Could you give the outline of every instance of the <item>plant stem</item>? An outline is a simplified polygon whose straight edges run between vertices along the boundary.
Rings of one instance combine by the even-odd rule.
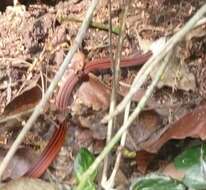
[[[102,24],[97,22],[92,21],[89,25],[90,27],[95,28],[101,30],[107,31],[109,30],[109,26],[107,25]],[[60,23],[67,21],[79,22],[80,24],[82,21],[82,20],[73,16],[62,16],[59,18],[57,19],[61,22]],[[120,34],[120,29],[117,27],[113,27],[111,31],[112,31],[113,34],[118,35]]]
[[[111,7],[111,0],[108,0],[109,5],[108,10],[109,8],[109,44],[110,58],[113,66],[115,64],[114,62],[112,50],[112,24]],[[107,175],[109,164],[109,157],[111,155],[107,155],[104,160],[102,173],[101,186],[104,187],[105,182],[106,184],[107,179]],[[107,143],[111,140],[112,132],[112,127],[110,127],[111,123],[110,125],[111,122],[108,122],[107,131],[106,143]],[[112,109],[111,108],[113,107],[112,105],[112,101],[110,103],[110,111],[112,112]],[[112,100],[112,96],[111,99]],[[111,121],[113,121],[112,119]]]
[[[113,89],[114,93],[112,102],[115,102],[115,106],[110,111],[110,113],[114,112],[116,105],[116,92],[118,87],[119,75],[120,68],[121,52],[124,38],[124,34],[123,34],[125,30],[126,21],[126,17],[128,12],[129,6],[131,1],[129,0],[130,1],[125,1],[124,7],[125,6],[122,19],[121,26],[120,34],[119,36],[118,43],[115,60],[116,64],[113,67]],[[115,184],[114,185],[115,177],[116,175],[118,170],[121,157],[121,150],[117,156],[116,160],[118,160],[115,163],[114,168],[108,180],[108,181],[105,182],[104,187],[106,190],[108,189],[112,189]],[[114,119],[116,119],[115,117]],[[114,126],[115,128],[115,125]],[[111,137],[110,138],[111,140]]]

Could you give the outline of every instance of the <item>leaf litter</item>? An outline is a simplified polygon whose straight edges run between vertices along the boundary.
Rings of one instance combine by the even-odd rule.
[[[205,139],[204,121],[205,113],[205,106],[200,103],[205,96],[205,40],[205,33],[204,26],[193,31],[187,36],[185,43],[180,44],[181,49],[177,52],[177,58],[164,75],[144,111],[131,126],[127,144],[128,150],[136,152],[137,156],[129,166],[122,162],[121,167],[123,172],[127,171],[125,175],[128,179],[139,170],[143,173],[148,172],[148,164],[153,159],[149,152],[158,153],[161,147],[168,141],[172,139],[181,139],[192,138]],[[1,88],[0,99],[5,110],[3,114],[7,115],[15,113],[19,113],[35,106],[41,97],[42,93],[36,85],[35,78],[42,72],[48,83],[62,62],[81,24],[73,22],[65,22],[60,19],[61,15],[65,16],[72,15],[82,20],[88,4],[87,0],[74,3],[65,1],[54,2],[53,9],[41,2],[33,5],[28,3],[25,12],[19,15],[15,15],[8,11],[3,12],[0,22],[3,27],[0,31],[1,36],[0,57],[8,57],[7,62],[13,70],[16,59],[23,61],[18,62],[17,73],[20,79],[12,88],[12,100],[6,107],[7,90]],[[58,178],[62,179],[67,183],[72,183],[65,176],[72,178],[72,159],[81,147],[85,147],[95,153],[99,153],[103,147],[107,128],[99,122],[107,111],[110,99],[111,76],[109,71],[82,81],[73,94],[73,101],[71,105],[71,111],[69,115],[71,126],[69,130],[68,139],[58,157],[54,167]],[[159,0],[151,4],[150,1],[138,1],[134,0],[127,21],[127,35],[123,48],[123,55],[129,55],[135,52],[140,52],[141,46],[138,36],[143,40],[152,42],[165,35],[171,34],[181,26],[200,6],[199,2],[192,0],[179,3],[175,1]],[[90,28],[80,49],[88,60],[109,56],[107,32]],[[51,104],[46,111],[47,116],[41,118],[32,132],[43,137],[52,133],[48,129],[48,119],[55,122],[56,114],[54,110],[49,108]],[[119,100],[129,91],[123,85],[128,79],[133,78],[138,71],[139,67],[132,69],[124,69],[121,76]],[[104,4],[99,6],[98,11],[94,18],[97,22],[104,23],[108,11]],[[9,76],[14,81],[14,74],[10,76],[4,74],[6,69],[4,59],[0,59],[1,83],[8,82]],[[132,109],[143,95],[155,72],[150,73],[151,77],[144,85],[132,104]],[[113,18],[114,24],[118,27],[118,19],[121,8],[119,1],[114,1],[114,13]],[[61,166],[61,159],[68,163],[69,167],[66,172]],[[27,89],[24,81],[35,84]],[[15,95],[20,89],[25,92],[20,95]],[[141,163],[141,156],[148,161]],[[121,125],[121,115],[117,120]],[[115,45],[116,37],[112,40]],[[28,98],[31,103],[24,101]],[[70,158],[64,158],[69,154]],[[158,9],[159,15],[155,13]],[[137,166],[132,165],[134,161]],[[65,173],[60,175],[61,171]]]

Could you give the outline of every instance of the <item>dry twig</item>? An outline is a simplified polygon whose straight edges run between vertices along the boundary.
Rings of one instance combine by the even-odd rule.
[[[115,63],[113,59],[112,46],[112,24],[111,7],[111,0],[108,0],[109,5],[108,10],[109,8],[109,46],[110,56],[112,63],[113,70],[115,70]],[[105,157],[104,161],[102,174],[101,185],[103,187],[107,180],[107,173],[109,165],[109,155]],[[108,121],[107,132],[106,143],[107,143],[111,140],[112,134],[112,129],[113,121],[112,119],[109,123]],[[109,111],[113,112],[114,108],[113,97],[114,99],[113,95],[117,96],[116,95],[113,89],[112,93],[110,105],[110,109]],[[114,81],[114,76],[113,79]],[[114,82],[113,83],[114,85]],[[116,107],[116,104],[115,105]]]
[[[121,53],[124,37],[124,33],[126,22],[126,18],[129,6],[131,1],[127,1],[129,2],[125,2],[125,8],[123,14],[123,18],[122,18],[120,34],[119,36],[118,43],[117,52],[116,50],[115,64],[113,64],[113,81],[112,94],[110,108],[110,113],[114,112],[116,105],[116,93],[118,86],[119,74],[120,66],[119,68],[121,57]],[[117,156],[117,157],[114,168],[111,175],[107,181],[103,181],[101,185],[105,188],[103,189],[112,189],[114,185],[114,180],[118,170],[120,161],[121,159],[121,151]],[[111,127],[110,132],[111,134],[112,128],[113,123],[115,128],[115,121],[110,120],[108,124],[108,128]],[[107,139],[107,144],[111,139],[111,135],[109,139]],[[114,120],[117,118],[113,118]],[[107,160],[107,157],[106,158]]]

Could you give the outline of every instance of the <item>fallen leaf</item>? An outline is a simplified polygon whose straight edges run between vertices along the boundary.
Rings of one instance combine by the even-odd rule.
[[[146,142],[142,144],[141,145],[142,148],[147,151],[152,153],[156,153],[166,142],[172,139],[184,139],[188,137],[195,138],[200,138],[201,140],[205,140],[206,138],[206,119],[205,121],[206,115],[206,105],[201,106],[201,104],[199,107],[188,113],[173,123],[169,124],[164,132],[159,135],[161,136],[154,138],[156,139],[150,139]]]
[[[172,88],[177,89],[188,91],[190,90],[194,91],[196,88],[196,83],[194,75],[189,70],[187,66],[187,65],[180,61],[182,60],[175,55],[178,53],[174,52],[174,54],[170,60],[170,62],[164,73],[162,75],[157,85],[158,88],[162,88],[163,86],[167,86]],[[159,68],[157,65],[150,73],[150,75],[153,81]]]
[[[142,148],[139,145],[141,142],[147,140],[149,136],[157,131],[161,126],[161,122],[162,122],[159,114],[158,114],[153,110],[148,110],[140,113],[139,117],[134,121],[129,129],[127,138],[126,143],[126,147],[134,151],[138,151]]]
[[[42,95],[41,89],[37,86],[35,86],[29,90],[24,92],[18,96],[13,99],[5,108],[3,115],[7,115],[5,116],[16,114],[22,112],[23,112],[30,109],[35,107],[40,100]]]
[[[75,97],[75,101],[88,107],[89,108],[91,108],[96,111],[100,110],[104,110],[108,108],[109,107],[110,99],[110,93],[111,93],[110,89],[105,86],[104,84],[94,77],[94,75],[90,74],[89,75],[88,81],[83,82],[77,91]]]
[[[42,92],[39,85],[33,81],[31,85],[26,88],[21,94],[16,96],[12,101],[7,104],[1,116],[0,117],[0,124],[1,122],[0,128],[4,130],[6,128],[12,128],[19,125],[18,119],[20,119],[24,116],[28,116],[41,99],[42,95]]]
[[[123,97],[125,97],[128,93],[130,89],[131,85],[123,83],[124,82],[119,82],[119,86],[118,93],[119,94]],[[142,88],[141,88],[133,95],[132,100],[135,101],[140,101],[140,100],[144,95],[146,90]],[[148,102],[147,103],[148,105]]]
[[[6,128],[12,128],[22,123],[18,121],[21,121],[31,113],[37,104],[38,104],[42,97],[43,89],[42,91],[42,86],[45,87],[47,86],[47,82],[38,75],[32,78],[32,80],[26,80],[23,84],[21,89],[13,99],[8,103],[4,109],[3,113],[0,116],[0,128],[4,130]],[[42,85],[43,81],[45,83]],[[47,109],[47,108],[48,107],[44,108]]]
[[[102,110],[106,110],[109,108],[111,91],[112,91],[110,87],[109,87],[103,83],[96,77],[92,74],[90,73],[88,76],[88,80],[83,82],[80,86],[75,95],[75,101],[77,104],[81,104],[96,111]],[[129,91],[131,85],[120,82],[119,85],[119,89],[117,89],[117,96],[118,98],[126,96]],[[133,101],[138,101],[143,97],[145,93],[145,89],[141,88],[135,94],[132,98]],[[73,111],[76,113],[80,112],[77,110],[81,110],[81,106],[77,105],[73,106]],[[151,97],[148,104],[149,107],[154,107],[154,101]]]
[[[22,148],[18,149],[15,155],[14,155],[3,175],[2,180],[10,179],[14,179],[21,176],[25,174],[32,165],[37,158],[39,156],[30,148]],[[7,151],[3,149],[0,149],[0,161],[2,161],[4,157],[5,156]]]
[[[136,157],[137,169],[138,171],[142,173],[140,174],[146,174],[146,173],[148,169],[149,165],[153,159],[154,158],[154,154],[149,153],[145,151],[139,151],[136,153]]]
[[[8,104],[6,106],[3,113],[3,116],[13,115],[22,112],[24,112],[32,108],[34,108],[41,99],[42,95],[41,86],[41,81],[39,77],[38,78],[31,82],[30,82],[29,86],[26,87],[22,93],[18,95]]]

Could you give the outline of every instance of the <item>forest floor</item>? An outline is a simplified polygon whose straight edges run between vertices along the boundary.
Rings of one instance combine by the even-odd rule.
[[[44,2],[40,1],[23,1],[16,7],[11,6],[11,2],[7,1],[1,5],[0,26],[0,110],[4,118],[15,114],[24,113],[17,119],[12,119],[0,124],[0,131],[1,160],[31,113],[27,110],[32,110],[36,106],[64,59],[71,46],[83,20],[91,1],[87,0],[74,1],[76,0]],[[166,144],[166,140],[155,147],[149,147],[151,141],[156,138],[156,131],[177,121],[184,115],[205,104],[206,90],[206,24],[191,31],[178,46],[176,54],[177,62],[174,66],[169,67],[166,74],[160,81],[146,107],[139,117],[131,126],[126,144],[126,150],[135,155],[131,157],[125,152],[121,163],[117,186],[128,185],[133,178],[164,167],[183,147],[194,141],[189,138],[193,137],[182,129],[178,129],[181,134],[181,142],[171,142]],[[64,144],[58,156],[42,179],[50,179],[71,185],[75,183],[73,172],[73,160],[81,147],[86,147],[95,155],[99,154],[105,145],[106,133],[106,125],[99,122],[109,110],[112,76],[110,70],[96,73],[91,76],[98,81],[97,87],[91,82],[88,87],[83,87],[84,81],[77,85],[73,93],[69,108],[69,126]],[[178,31],[204,3],[204,1],[190,0],[133,0],[130,5],[126,21],[125,37],[122,49],[122,55],[127,56],[137,53],[142,54],[156,40],[162,37],[170,37]],[[57,125],[56,119],[62,113],[57,113],[54,103],[58,89],[53,95],[44,112],[27,135],[21,146],[22,150],[17,152],[18,157],[12,158],[22,166],[17,169],[13,169],[13,172],[4,174],[4,178],[14,178],[25,172],[45,146]],[[84,54],[87,61],[99,59],[110,56],[108,24],[109,20],[108,1],[101,1],[96,10],[89,28],[79,50]],[[122,10],[122,1],[112,0],[112,23],[113,27],[112,40],[112,51],[116,51]],[[130,68],[122,68],[119,82],[120,99],[126,94],[136,74],[141,66]],[[153,75],[151,72],[147,82],[143,85],[141,93],[145,91],[153,79]],[[136,107],[138,99],[134,98],[131,110]],[[117,117],[117,127],[122,121],[121,117]],[[203,139],[200,130],[196,138]],[[145,143],[145,138],[152,134],[149,140]],[[174,139],[172,135],[168,135],[167,140]],[[150,156],[158,152],[151,161]],[[150,164],[143,162],[148,159]],[[91,91],[95,92],[95,95],[91,95]],[[115,158],[110,158],[112,163]],[[115,152],[111,153],[115,156]]]

